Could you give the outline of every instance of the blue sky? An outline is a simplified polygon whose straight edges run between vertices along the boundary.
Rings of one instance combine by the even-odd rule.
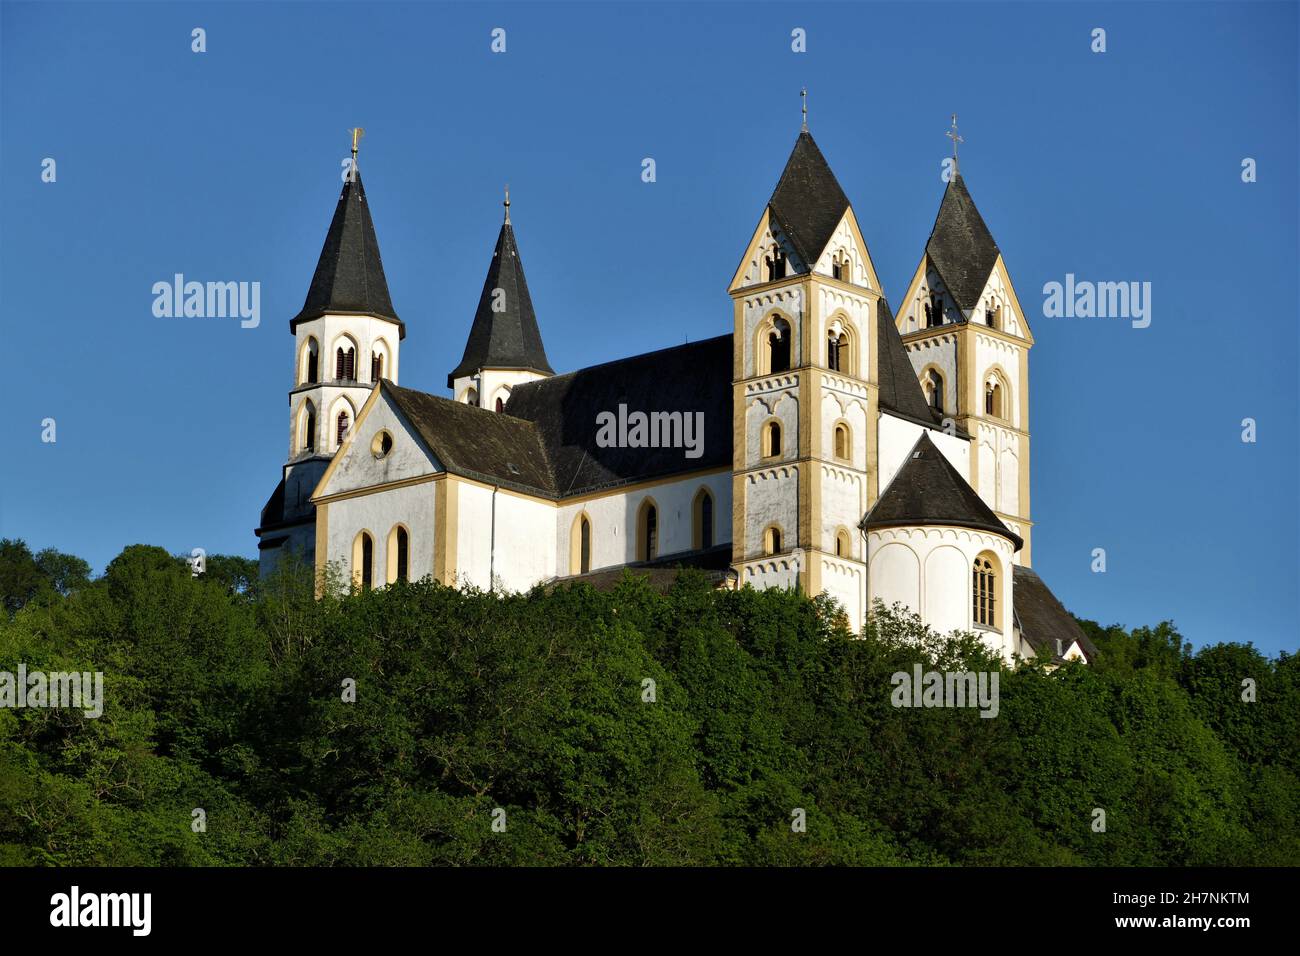
[[[731,331],[726,286],[799,131],[799,87],[809,87],[810,128],[852,201],[887,293],[896,303],[917,264],[940,200],[950,112],[959,113],[965,178],[1004,255],[1038,343],[1030,355],[1034,565],[1071,611],[1128,627],[1172,618],[1193,643],[1249,639],[1268,652],[1296,648],[1299,521],[1297,510],[1297,17],[1295,4],[474,4],[3,4],[0,8],[0,290],[6,414],[0,417],[0,534],[77,553],[99,569],[129,543],[255,556],[254,525],[285,459],[293,342],[286,324],[301,306],[336,199],[349,126],[365,126],[361,158],[393,300],[406,325],[401,382],[439,394],[460,356],[500,221],[502,184],[511,183],[515,228],[550,359],[558,371]],[[178,272],[195,279],[261,282],[261,326],[243,330],[236,319],[155,319],[150,286]],[[1092,280],[1152,282],[1152,323],[1043,317],[1043,285],[1069,273]],[[507,53],[489,52],[492,28],[506,29]],[[191,53],[191,29],[207,30],[207,53]],[[1107,549],[1107,574],[1089,571],[1095,547]],[[1090,52],[1092,28],[1107,30],[1107,52]],[[1241,182],[1242,158],[1257,160],[1258,182]],[[57,419],[57,443],[41,443],[43,418]],[[1258,442],[1240,441],[1244,417],[1257,419]],[[793,28],[807,29],[807,53],[791,52]],[[57,159],[57,183],[41,182],[43,158]],[[656,159],[657,183],[641,182],[642,158]]]

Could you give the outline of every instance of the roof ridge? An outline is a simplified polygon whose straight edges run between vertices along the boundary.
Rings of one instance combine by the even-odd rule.
[[[563,373],[558,373],[547,378],[544,382],[554,382],[569,379],[581,373],[599,369],[676,350],[694,347],[726,338],[732,338],[735,333],[729,332],[723,334],[653,350],[586,366]],[[543,381],[518,384],[515,389],[533,385],[542,385]]]

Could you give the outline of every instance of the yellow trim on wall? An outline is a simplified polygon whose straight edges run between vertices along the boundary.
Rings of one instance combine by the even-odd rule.
[[[728,286],[729,293],[733,293],[740,288],[740,284],[743,279],[745,269],[751,258],[756,251],[762,237],[769,232],[769,222],[770,210],[765,206],[757,227],[754,231]]]
[[[323,596],[326,582],[326,571],[328,560],[328,504],[318,504],[316,508],[315,533],[315,594],[318,598]]]
[[[311,496],[312,502],[316,500],[332,477],[342,458],[350,448],[356,435],[360,433],[360,426],[377,400],[382,388],[376,387],[371,389],[369,396],[359,412],[355,412],[351,426],[343,442],[336,451]],[[326,420],[322,424],[328,427],[330,421]]]

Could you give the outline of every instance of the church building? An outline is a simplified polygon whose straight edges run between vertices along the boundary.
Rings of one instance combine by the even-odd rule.
[[[448,585],[519,591],[569,580],[607,581],[629,567],[655,573],[681,566],[699,567],[721,587],[791,587],[836,598],[857,630],[874,600],[904,604],[940,633],[971,630],[1005,658],[1093,659],[1095,648],[1031,567],[1029,356],[1034,340],[1001,253],[959,173],[947,183],[930,236],[896,314],[886,299],[853,207],[805,125],[729,283],[734,328],[730,334],[556,374],[547,357],[507,201],[462,358],[447,376],[448,397],[400,385],[400,348],[407,331],[390,298],[371,212],[356,162],[342,189],[303,308],[288,324],[295,340],[287,463],[256,530],[264,575],[291,550],[319,571],[336,565],[361,589],[429,577]]]

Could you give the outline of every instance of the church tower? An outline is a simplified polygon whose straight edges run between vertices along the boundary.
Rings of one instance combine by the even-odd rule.
[[[807,594],[830,593],[846,607],[853,627],[860,626],[866,598],[863,542],[856,525],[878,495],[877,421],[880,404],[880,329],[891,327],[892,319],[853,208],[805,124],[730,285],[734,316],[733,430],[733,564],[741,582],[759,587],[799,585]]]
[[[507,187],[504,219],[488,270],[461,363],[448,375],[447,383],[457,401],[496,411],[502,411],[516,385],[552,376],[554,372],[547,360],[511,222],[509,191]]]
[[[898,327],[929,404],[970,438],[970,483],[1002,522],[1024,541],[1016,563],[1031,566],[1029,407],[1028,355],[1034,341],[1000,251],[974,203],[964,179],[957,171],[948,183],[926,248],[899,310]]]
[[[398,381],[399,344],[406,331],[391,302],[369,205],[356,161],[359,130],[354,132],[351,168],[344,182],[302,310],[288,324],[295,337],[293,385],[289,393],[289,442],[282,480],[264,509],[257,532],[264,573],[279,554],[295,549],[309,563],[315,550],[314,508],[309,498],[373,388],[381,378]]]

